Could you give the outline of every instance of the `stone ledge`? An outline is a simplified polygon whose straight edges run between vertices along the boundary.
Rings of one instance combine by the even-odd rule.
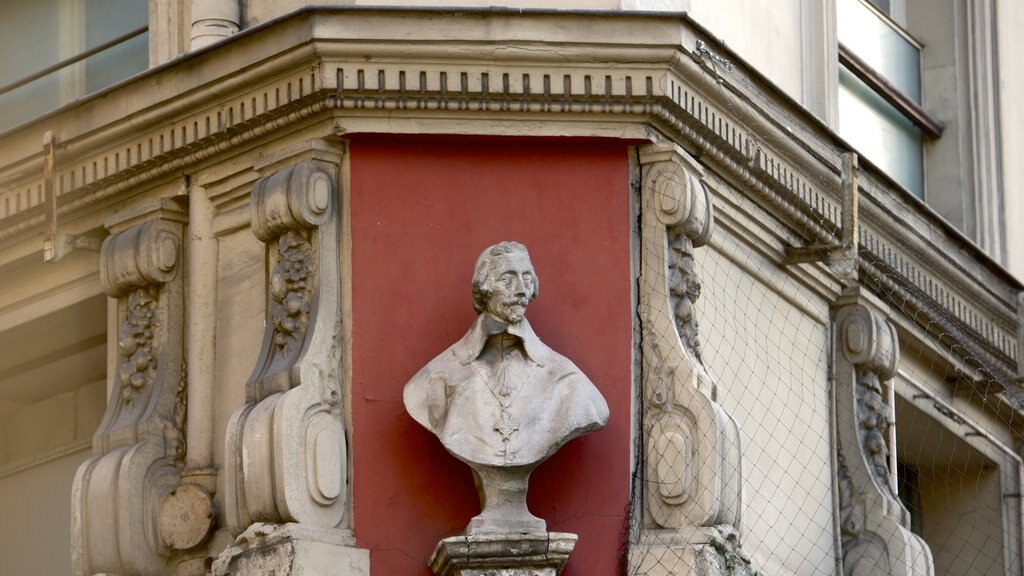
[[[562,570],[576,544],[577,535],[569,533],[545,532],[529,534],[458,536],[444,539],[439,542],[429,561],[430,568],[438,576],[554,576]]]
[[[637,576],[761,576],[739,546],[737,532],[729,526],[695,527],[674,530],[643,530],[639,543],[632,545],[629,554],[629,574]]]

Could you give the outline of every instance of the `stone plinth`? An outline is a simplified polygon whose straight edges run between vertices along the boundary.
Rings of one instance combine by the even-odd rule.
[[[234,544],[228,547],[213,564],[212,571],[213,576],[245,575],[250,576],[305,576],[342,574],[348,576],[369,576],[369,552],[355,547],[354,539],[349,531],[342,530],[309,528],[298,524],[273,525],[257,523],[245,531]]]
[[[429,561],[429,566],[437,576],[555,576],[560,572],[575,546],[577,535],[569,533],[554,533],[542,532],[530,534],[495,534],[451,537],[440,541]]]
[[[739,535],[734,529],[720,527],[703,527],[689,530],[647,530],[641,536],[640,541],[631,546],[629,554],[629,574],[639,576],[758,576],[758,572],[752,568],[750,561],[739,547]]]

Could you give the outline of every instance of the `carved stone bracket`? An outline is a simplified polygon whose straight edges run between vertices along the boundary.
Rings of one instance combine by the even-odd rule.
[[[640,305],[642,327],[644,470],[642,490],[644,495],[643,529],[632,553],[634,567],[643,567],[643,574],[710,573],[697,567],[708,563],[682,561],[671,566],[648,566],[651,555],[664,554],[686,555],[683,550],[708,545],[724,549],[736,549],[742,508],[742,487],[739,438],[737,424],[716,401],[716,384],[703,363],[695,307],[702,287],[694,265],[694,249],[706,243],[712,232],[713,214],[709,194],[700,180],[701,168],[686,153],[674,146],[652,145],[641,149],[640,164],[643,172]]]
[[[348,459],[341,376],[341,330],[338,196],[335,192],[337,164],[316,160],[307,160],[258,180],[252,193],[252,232],[268,246],[267,326],[260,356],[246,387],[246,403],[234,412],[228,427],[226,447],[226,514],[231,532],[238,537],[255,524],[272,536],[262,539],[272,546],[285,546],[299,554],[310,547],[296,545],[297,540],[319,542],[329,549],[347,538]],[[241,542],[222,554],[221,573],[235,573],[229,558],[240,557],[238,547],[253,548],[252,542]],[[304,533],[297,538],[296,525],[315,534],[339,533],[325,540]]]
[[[894,376],[899,363],[898,337],[894,327],[886,319],[850,294],[843,297],[834,317],[834,355],[836,428],[838,458],[837,485],[840,503],[843,573],[847,576],[878,575],[909,576],[930,576],[934,573],[930,550],[923,540],[909,530],[910,516],[899,500],[890,480],[889,453],[886,439],[891,423],[883,383]]]
[[[119,213],[107,224],[113,233],[103,243],[101,257],[101,283],[107,295],[116,299],[117,347],[110,351],[116,367],[106,413],[93,441],[94,456],[80,466],[74,481],[72,503],[73,572],[78,575],[102,573],[133,574],[162,574],[167,560],[182,545],[161,528],[160,512],[178,485],[185,454],[186,387],[183,366],[184,283],[182,242],[186,215],[174,202],[165,200]],[[188,529],[197,536],[193,545],[204,540],[212,524],[212,507],[206,516],[190,519]]]

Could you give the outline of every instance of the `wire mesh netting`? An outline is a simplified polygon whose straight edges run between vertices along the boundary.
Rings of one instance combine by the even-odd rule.
[[[717,95],[693,106],[709,117],[720,106],[719,123],[741,116],[736,106],[759,108],[780,128],[774,139],[742,129],[741,145],[707,137],[682,139],[714,206],[714,229],[705,238],[691,215],[675,221],[665,215],[663,182],[650,174],[658,165],[638,157],[640,192],[639,364],[636,463],[629,552],[623,563],[628,574],[911,574],[970,575],[1021,574],[1021,461],[1016,449],[1022,397],[1017,370],[1016,283],[863,158],[852,176],[841,169],[850,149],[842,142],[820,137],[747,78],[704,49],[705,67],[720,79]],[[784,140],[803,139],[805,152],[821,169],[796,171],[771,154]],[[728,174],[731,159],[750,166],[758,181],[740,183]],[[820,258],[786,259],[786,248],[819,246]],[[681,88],[675,101],[685,114],[700,97]],[[844,218],[860,217],[845,229],[856,239],[843,250]],[[844,209],[844,187],[858,189],[857,201]],[[701,192],[676,180],[691,198]]]

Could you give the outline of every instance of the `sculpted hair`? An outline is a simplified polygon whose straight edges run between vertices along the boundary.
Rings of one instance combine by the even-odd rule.
[[[485,249],[478,258],[475,266],[472,283],[473,306],[478,313],[483,312],[492,293],[490,288],[491,280],[490,275],[494,258],[498,256],[517,253],[521,253],[529,257],[529,253],[523,244],[513,241],[503,241]],[[536,298],[539,292],[539,281],[534,274],[534,287],[532,292],[528,297],[531,302]]]

